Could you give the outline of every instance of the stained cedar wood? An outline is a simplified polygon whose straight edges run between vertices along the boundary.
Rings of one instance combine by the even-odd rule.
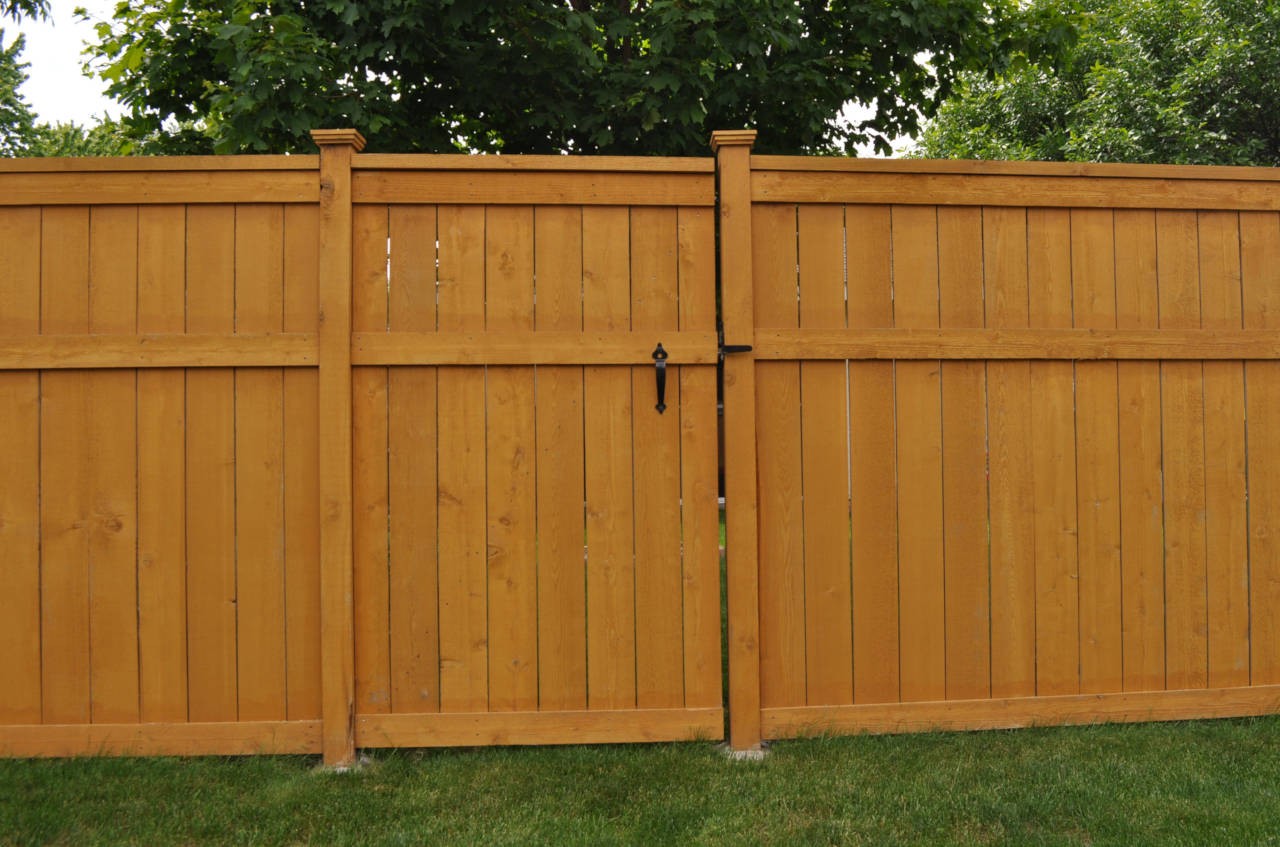
[[[949,160],[939,159],[885,159],[838,157],[756,155],[751,157],[752,168],[759,170],[790,171],[867,172],[914,174],[918,178],[927,174],[951,174],[1097,177],[1102,180],[1119,177],[1174,179],[1219,180],[1223,179],[1271,182],[1280,180],[1280,175],[1271,167],[1184,166],[1117,163],[1006,161]]]
[[[1127,691],[1157,690],[1165,687],[1164,630],[1164,572],[1160,362],[1117,362],[1117,383],[1119,442],[1121,591],[1123,689]],[[1119,210],[1115,213],[1115,259],[1117,328],[1155,328],[1159,325],[1155,212]]]
[[[139,370],[137,377],[138,511],[137,600],[140,719],[144,722],[180,722],[187,718],[186,509],[186,449],[185,374],[180,370]],[[186,208],[182,206],[149,206],[138,209],[137,331],[142,332],[182,333],[185,329],[185,276]]]
[[[92,511],[89,459],[91,432],[91,396],[87,373],[72,371],[41,376],[40,441],[42,720],[47,723],[89,723],[91,718],[89,558]],[[86,207],[43,209],[41,239],[41,331],[78,334],[88,330],[90,212]]]
[[[111,205],[199,203],[315,203],[318,198],[318,181],[313,173],[288,171],[284,172],[137,172],[133,173],[115,172],[77,173],[71,172],[18,173],[0,171],[0,206],[29,205]]]
[[[635,528],[636,654],[637,708],[672,708],[684,705],[681,546],[682,533],[673,530],[680,525],[680,411],[682,403],[679,377],[674,366],[667,375],[666,412],[658,414],[654,365],[632,368],[633,451]],[[675,208],[633,208],[631,212],[631,324],[633,331],[678,330],[677,212]]]
[[[437,498],[441,711],[479,712],[488,708],[488,633],[487,626],[485,434],[486,424],[485,373],[476,367],[441,367],[438,371],[438,413]],[[439,206],[438,211],[438,326],[441,331],[483,330],[485,294],[485,209],[473,207]]]
[[[1254,180],[1235,181],[1220,179],[1186,180],[1124,177],[1104,180],[1070,176],[1012,176],[997,174],[932,174],[925,176],[894,173],[796,173],[757,171],[752,175],[752,200],[771,203],[854,204],[893,203],[915,205],[953,205],[970,206],[992,204],[1006,207],[1206,209],[1275,210],[1280,204],[1273,184]]]
[[[546,330],[537,332],[513,330],[501,333],[465,332],[362,332],[352,335],[353,362],[370,365],[514,365],[579,366],[586,361],[594,365],[618,364],[653,365],[651,355],[657,340],[661,340],[668,355],[668,366],[679,364],[714,365],[718,358],[715,331],[664,331],[656,340],[652,331],[589,332]],[[6,345],[0,341],[0,363],[5,363]]]
[[[807,703],[829,705],[853,702],[853,675],[850,546],[848,527],[847,396],[844,362],[803,362],[800,367],[802,481],[803,485],[803,542],[804,546]],[[801,328],[844,327],[846,319],[844,296],[843,207],[834,206],[801,206],[798,211],[799,299]]]
[[[435,747],[446,746],[635,743],[675,740],[704,740],[721,736],[724,719],[723,709],[718,708],[674,709],[551,711],[497,714],[491,713],[464,713],[428,715],[361,716],[356,728],[358,741],[363,747]]]
[[[1166,685],[1172,689],[1202,688],[1207,686],[1207,650],[1206,615],[1204,397],[1202,364],[1197,362],[1166,362],[1162,364],[1162,421],[1165,563]],[[1196,213],[1160,211],[1156,214],[1160,327],[1200,326],[1200,290],[1198,275]]]
[[[943,528],[942,430],[939,361],[896,363],[896,412],[898,424],[897,472],[899,529],[898,546],[899,595],[900,687],[903,702],[945,699],[945,620]],[[894,325],[900,327],[937,327],[939,318],[937,210],[933,207],[892,207],[894,274]]]
[[[353,493],[353,521],[355,660],[355,700],[357,713],[385,713],[391,709],[391,696],[389,631],[388,512],[388,418],[387,395],[388,370],[384,367],[361,367],[352,369]],[[387,265],[388,210],[386,206],[354,206],[352,224],[352,331],[385,332],[388,318]]]
[[[1280,686],[1072,695],[836,707],[782,708],[765,710],[762,718],[769,737],[809,736],[825,733],[889,733],[997,729],[1110,722],[1148,722],[1210,717],[1234,717],[1275,713],[1280,706]]]
[[[237,719],[236,569],[234,372],[229,369],[189,370],[186,389],[187,610],[188,716],[191,721],[229,721]],[[232,333],[234,326],[234,206],[191,206],[187,212],[187,231],[201,236],[187,239],[186,270],[187,331]]]
[[[7,447],[0,455],[0,477],[6,481],[0,488],[0,548],[5,551],[5,567],[0,570],[0,681],[0,724],[35,724],[41,721],[40,526],[40,375],[33,373],[4,373],[0,375],[0,407],[8,411],[0,420],[0,439]],[[6,258],[0,267],[0,334],[7,336],[35,335],[40,329],[41,212],[40,208],[0,209],[0,250]]]
[[[1120,460],[1118,443],[1117,364],[1105,362],[1076,362],[1076,454],[1079,593],[1080,693],[1123,691],[1122,620]],[[1071,210],[1071,256],[1074,326],[1110,329],[1116,327],[1116,289],[1113,211],[1109,210]]]
[[[543,710],[587,708],[587,635],[585,558],[583,372],[582,366],[540,366],[535,371],[537,520],[538,524],[537,598],[538,616],[538,705]],[[538,292],[533,329],[575,331],[582,328],[582,208],[571,207],[537,207],[534,211],[535,272]]]
[[[1031,470],[1031,387],[1029,362],[988,362],[987,411],[990,452],[989,457],[991,629],[991,697],[1029,696],[1035,694],[1035,605],[1034,526],[1024,515],[1034,506]],[[1027,238],[1026,212],[1022,208],[983,208],[983,240],[987,327],[1026,327],[1028,323]]]
[[[633,481],[632,376],[630,369],[587,366],[584,373],[584,420],[587,570],[587,638],[588,708],[593,709],[632,709],[636,702]],[[629,210],[625,208],[583,208],[583,329],[605,331],[630,329],[629,274]]]
[[[286,717],[284,444],[283,372],[278,368],[238,369],[235,375],[236,461],[236,577],[238,661],[238,715],[241,720],[282,720]],[[236,329],[251,332],[281,331],[283,324],[284,277],[283,207],[256,204],[236,208]]]
[[[1036,609],[1036,693],[1040,695],[1070,694],[1079,692],[1079,642],[1075,456],[1073,404],[1074,370],[1071,362],[1031,362],[1031,463],[1032,481]],[[1027,212],[1028,265],[1029,289],[1029,324],[1034,327],[1070,327],[1072,310],[1070,228],[1068,211],[1033,209]]]
[[[380,171],[363,170],[353,173],[353,196],[357,203],[413,203],[434,202],[456,204],[510,204],[638,206],[712,206],[714,202],[714,183],[707,174],[618,173],[606,174],[589,173],[492,172],[481,174],[464,171]]]
[[[489,710],[494,711],[523,711],[537,709],[537,516],[536,512],[534,376],[531,367],[489,366],[486,375],[486,446]],[[533,209],[528,206],[486,207],[485,212],[485,330],[496,334],[508,330],[533,330],[534,250]]]
[[[92,720],[96,723],[127,723],[139,720],[137,573],[137,482],[136,371],[124,369],[89,374],[89,451],[90,497],[89,572]],[[93,208],[90,213],[89,331],[93,333],[137,331],[138,210],[136,206]]]
[[[320,718],[321,714],[319,446],[318,372],[289,368],[283,373],[284,455],[284,495],[287,718],[291,721]],[[319,209],[315,206],[289,206],[284,209],[284,284],[283,325],[285,332],[317,332],[319,307],[318,267]]]
[[[799,362],[758,362],[756,368],[757,392],[770,402],[755,403],[759,489],[759,539],[760,583],[759,606],[761,703],[766,707],[802,705],[806,704],[805,581],[802,499],[800,367]],[[797,266],[797,209],[791,205],[753,206],[754,321],[758,328],[799,328]]]
[[[662,157],[525,155],[421,154],[365,154],[354,159],[353,168],[360,170],[451,170],[478,171],[530,171],[573,172],[594,171],[634,173],[641,172],[682,173],[713,173],[715,169],[714,159],[707,157]]]
[[[718,489],[718,424],[715,368],[706,366],[679,366],[682,552],[684,705],[691,709],[717,707],[722,703],[719,528]],[[677,214],[680,329],[713,331],[715,324],[715,244],[714,213],[706,209],[681,208]]]
[[[943,467],[946,699],[984,698],[990,694],[990,639],[988,511],[986,441],[986,367],[984,362],[942,362],[941,367]],[[983,319],[982,217],[979,209],[938,208],[939,291],[939,324],[946,327],[982,327]]]
[[[848,363],[851,509],[854,702],[891,702],[899,698],[899,605],[897,464],[895,379],[894,362],[853,362]],[[888,328],[893,325],[891,212],[888,206],[845,208],[845,233],[848,255],[848,326]]]
[[[321,722],[317,720],[289,722],[233,722],[44,725],[0,726],[0,756],[23,757],[73,757],[111,755],[126,756],[216,756],[275,754],[315,754],[321,752]]]
[[[431,712],[439,710],[439,639],[437,582],[436,471],[437,449],[436,369],[432,367],[406,367],[388,369],[389,568],[391,712]],[[436,329],[436,209],[432,206],[392,207],[389,218],[390,258],[389,326],[391,330],[431,332]]]
[[[1205,500],[1208,686],[1214,688],[1249,685],[1249,569],[1244,364],[1239,362],[1204,362]],[[1243,326],[1242,306],[1239,215],[1235,212],[1201,212],[1198,217],[1199,269],[1202,325],[1206,328],[1239,329]]]
[[[1248,505],[1250,568],[1249,595],[1250,623],[1250,682],[1254,685],[1280,684],[1280,460],[1280,362],[1251,362],[1246,365],[1247,385]],[[1280,215],[1273,213],[1240,213],[1242,299],[1245,327],[1274,330],[1280,326]]]

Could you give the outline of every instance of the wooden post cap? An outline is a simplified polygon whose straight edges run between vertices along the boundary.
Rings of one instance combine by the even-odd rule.
[[[353,128],[346,128],[342,129],[315,129],[310,132],[311,139],[319,146],[336,145],[351,145],[357,153],[365,148],[366,141],[359,131]]]
[[[719,130],[712,133],[710,145],[714,153],[721,147],[730,146],[752,146],[757,134],[757,130],[742,129],[740,130]]]

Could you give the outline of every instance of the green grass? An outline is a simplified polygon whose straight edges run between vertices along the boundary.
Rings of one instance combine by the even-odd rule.
[[[1280,717],[1237,720],[999,732],[806,740],[777,743],[764,763],[729,762],[708,743],[615,747],[409,751],[380,754],[363,771],[345,774],[320,773],[313,758],[0,760],[0,844],[483,844],[487,845],[734,844],[935,844],[1250,845],[1280,843]]]

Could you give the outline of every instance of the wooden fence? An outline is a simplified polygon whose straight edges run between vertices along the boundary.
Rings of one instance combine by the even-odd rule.
[[[889,731],[1269,713],[1280,699],[1280,191],[1271,170],[857,161],[750,156],[751,131],[716,133],[717,160],[361,155],[357,132],[317,131],[317,156],[0,162],[0,752],[10,755],[311,752],[339,765],[358,747],[713,739],[725,732],[720,632],[728,625],[728,725],[734,747],[819,730]],[[728,620],[721,623],[716,458],[725,470]],[[723,358],[724,439],[717,439],[717,367]]]

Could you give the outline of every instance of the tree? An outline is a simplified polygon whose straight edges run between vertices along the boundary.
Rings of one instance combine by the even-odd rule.
[[[37,116],[17,89],[28,79],[27,64],[20,60],[25,44],[25,38],[20,34],[8,47],[4,47],[4,31],[0,28],[0,157],[89,156],[126,155],[136,146],[123,133],[117,122],[106,119],[91,127],[68,123],[47,124],[38,122]]]
[[[1272,0],[1086,0],[1078,42],[1065,55],[1058,73],[1029,63],[992,77],[967,72],[924,132],[916,152],[926,157],[1187,163],[1235,165],[1280,165],[1280,4]]]
[[[108,92],[130,107],[123,124],[148,149],[174,153],[309,150],[309,128],[354,125],[369,134],[373,149],[430,152],[474,151],[704,154],[710,129],[748,126],[758,128],[760,152],[845,151],[868,140],[887,152],[889,137],[914,132],[960,71],[1001,64],[1017,48],[1036,55],[1043,41],[1013,0],[387,0],[121,0],[111,23],[100,24],[90,64],[109,82]],[[874,116],[853,126],[836,119],[847,101],[875,104]]]
[[[42,19],[48,17],[49,7],[48,0],[0,0],[0,17],[8,17],[18,21],[23,15]]]

